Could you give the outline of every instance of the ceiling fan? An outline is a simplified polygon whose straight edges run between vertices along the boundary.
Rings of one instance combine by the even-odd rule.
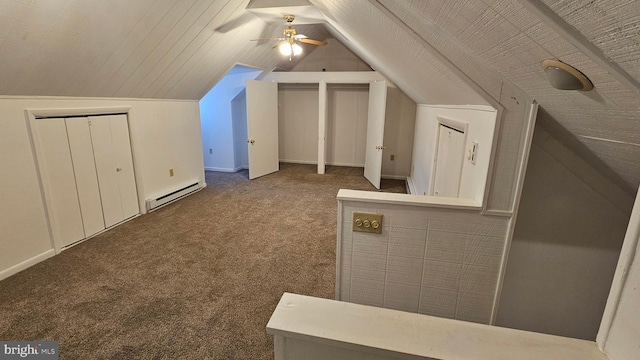
[[[297,42],[319,46],[323,46],[327,45],[327,42],[309,38],[303,34],[298,34],[296,30],[291,25],[295,18],[295,15],[284,15],[284,18],[287,23],[287,28],[283,30],[284,37],[274,38],[267,38],[253,39],[250,41],[273,40],[281,41],[281,43],[274,46],[279,48],[279,51],[284,55],[289,57],[289,61],[291,61],[292,57],[302,53],[302,48]]]

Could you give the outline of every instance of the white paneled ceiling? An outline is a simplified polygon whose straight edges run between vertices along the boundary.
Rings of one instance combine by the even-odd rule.
[[[296,63],[281,57],[269,42],[251,42],[255,38],[279,36],[285,23],[280,21],[283,12],[300,12],[298,31],[321,41],[332,35],[361,58],[396,84],[418,103],[445,104],[487,104],[499,99],[505,82],[514,85],[539,102],[546,112],[624,180],[630,191],[635,191],[640,182],[640,1],[632,0],[209,0],[0,0],[0,95],[54,95],[59,96],[200,99],[236,63],[264,69],[290,70]],[[555,58],[576,66],[594,82],[596,90],[589,92],[569,92],[556,90],[550,87],[541,69],[541,60]],[[314,49],[308,45],[306,54]]]
[[[254,38],[280,36],[285,23],[268,24],[245,9],[249,1],[195,0],[108,0],[58,0],[10,1],[2,0],[0,6],[0,95],[50,95],[96,97],[122,97],[200,99],[236,63],[246,64],[264,69],[282,68],[288,69],[295,65],[271,49],[272,44],[249,41]],[[328,34],[323,25],[301,25],[298,29],[313,38],[324,39]],[[306,50],[311,51],[314,46],[308,46]]]

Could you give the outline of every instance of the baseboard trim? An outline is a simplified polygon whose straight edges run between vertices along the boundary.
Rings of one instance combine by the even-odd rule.
[[[394,175],[382,174],[381,177],[382,179],[399,180],[405,180],[409,177],[401,175]]]
[[[412,194],[417,195],[415,187],[413,180],[411,176],[409,176],[406,178],[407,186],[407,190],[409,194]]]
[[[279,162],[282,163],[299,164],[312,165],[317,165],[317,161],[296,160],[281,159],[280,158]]]
[[[204,169],[206,171],[226,172],[232,173],[233,172],[237,172],[245,168],[241,167],[233,168],[227,168],[211,167],[205,166]]]
[[[0,281],[7,278],[38,263],[47,259],[55,255],[55,249],[49,249],[49,250],[8,268],[0,271]]]

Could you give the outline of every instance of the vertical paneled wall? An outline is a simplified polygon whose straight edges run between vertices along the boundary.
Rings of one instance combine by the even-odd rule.
[[[326,155],[326,162],[330,165],[359,166],[364,166],[365,160],[365,151],[367,128],[369,93],[369,85],[333,85],[329,84],[327,89],[328,103]]]
[[[366,137],[368,94],[368,85],[329,85],[328,90],[328,98],[327,105],[328,109],[326,154],[327,164],[331,165],[352,166],[364,166],[364,156]],[[279,150],[280,160],[285,162],[308,163],[317,163],[318,157],[318,84],[279,84]]]
[[[317,163],[318,157],[318,84],[279,84],[278,91],[278,117],[279,155],[280,161],[300,163]]]
[[[338,227],[338,300],[346,301],[468,321],[486,323],[490,321],[508,222],[506,218],[481,216],[478,211],[466,210],[454,210],[417,205],[404,205],[340,200],[339,211],[342,220]],[[383,214],[383,234],[372,234],[352,231],[352,214],[355,210]]]

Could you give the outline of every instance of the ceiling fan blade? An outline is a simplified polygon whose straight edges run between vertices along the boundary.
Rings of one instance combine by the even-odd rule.
[[[319,46],[323,46],[327,45],[327,42],[323,41],[316,40],[308,38],[298,38],[300,39],[296,39],[300,42],[314,45]]]
[[[252,39],[249,41],[267,41],[271,40],[278,41],[283,41],[286,39],[284,38],[255,38],[257,39]]]

